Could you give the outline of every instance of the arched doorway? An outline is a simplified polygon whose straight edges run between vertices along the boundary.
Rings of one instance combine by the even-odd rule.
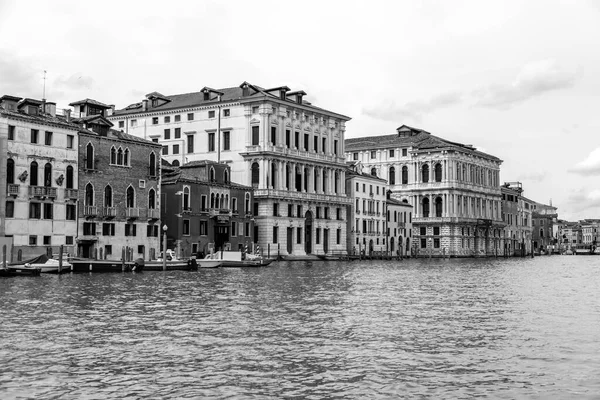
[[[305,215],[305,228],[304,226],[305,232],[305,250],[306,254],[311,254],[312,252],[312,236],[313,220],[313,216],[311,211],[307,211]],[[324,242],[324,246],[325,252],[327,252],[326,247],[326,242]]]

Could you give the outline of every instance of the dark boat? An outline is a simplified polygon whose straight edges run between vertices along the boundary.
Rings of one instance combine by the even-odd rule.
[[[139,272],[143,270],[145,264],[143,259],[139,258],[134,261],[108,260],[98,260],[78,258],[74,258],[70,260],[72,271],[75,272]]]
[[[0,266],[0,276],[33,276],[40,275],[41,271],[39,268],[32,267],[28,267],[24,265],[10,265],[6,266]]]

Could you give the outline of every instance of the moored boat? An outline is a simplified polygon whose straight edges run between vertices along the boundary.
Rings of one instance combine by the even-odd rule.
[[[149,271],[162,271],[166,266],[166,270],[193,270],[197,268],[197,266],[194,266],[191,260],[181,260],[177,258],[175,252],[169,248],[166,252],[167,256],[166,258],[166,262],[163,261],[163,256],[161,252],[157,260],[146,261],[144,268]]]
[[[207,255],[206,259],[209,259],[222,261],[220,267],[260,267],[267,266],[275,260],[265,259],[261,255],[245,254],[239,251],[220,251],[218,252]]]
[[[74,272],[125,272],[123,271],[139,272],[144,269],[144,259],[138,259],[134,261],[108,260],[98,260],[78,258],[74,258],[70,260],[71,266],[71,270]]]
[[[24,264],[10,265],[6,265],[0,264],[0,276],[33,276],[40,275],[40,269],[38,268],[25,266]]]
[[[39,268],[41,273],[59,273],[59,265],[61,267],[60,272],[70,272],[72,266],[66,259],[62,261],[62,267],[58,259],[49,258],[45,255],[42,255],[31,260],[28,260],[24,265],[28,267]]]

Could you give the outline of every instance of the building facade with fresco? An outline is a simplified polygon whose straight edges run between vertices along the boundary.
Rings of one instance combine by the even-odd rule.
[[[499,179],[501,160],[495,156],[479,151],[475,147],[454,142],[435,136],[424,130],[402,125],[395,134],[346,139],[346,155],[349,160],[359,161],[363,164],[366,173],[374,174],[387,180],[392,198],[401,201],[405,200],[413,206],[413,253],[419,256],[492,256],[502,249],[502,232],[504,224],[501,218],[501,193]]]

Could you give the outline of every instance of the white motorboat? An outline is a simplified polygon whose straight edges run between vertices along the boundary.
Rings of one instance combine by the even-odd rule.
[[[44,263],[43,260],[37,260],[37,262],[25,263],[24,266],[31,268],[39,268],[41,273],[59,273],[59,260],[55,259],[47,259]],[[72,266],[70,263],[63,259],[62,263],[61,272],[70,271]]]

